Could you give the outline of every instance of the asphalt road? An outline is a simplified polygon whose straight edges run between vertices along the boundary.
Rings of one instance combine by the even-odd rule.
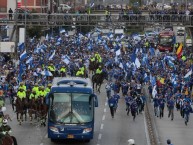
[[[125,107],[125,103],[123,98],[120,99],[119,106],[114,118],[111,118],[109,110],[109,108],[106,101],[104,85],[101,88],[101,94],[97,94],[99,99],[99,106],[96,110],[95,116],[95,132],[94,139],[89,142],[90,143],[76,142],[68,142],[62,141],[55,143],[51,142],[47,137],[47,127],[41,127],[39,121],[38,123],[35,119],[31,125],[29,121],[30,120],[23,122],[21,126],[17,123],[15,112],[14,114],[8,101],[7,99],[7,109],[6,113],[10,115],[13,121],[8,123],[12,128],[12,134],[16,137],[18,141],[18,145],[60,145],[64,144],[66,145],[70,144],[83,145],[87,144],[88,145],[128,145],[127,140],[131,138],[135,139],[136,140],[136,144],[141,145],[149,145],[146,138],[147,136],[146,132],[145,125],[144,115],[142,114],[138,115],[135,121],[133,121],[132,117],[126,115]]]
[[[172,143],[175,145],[192,145],[193,143],[193,114],[190,114],[190,120],[187,126],[185,125],[184,120],[181,116],[179,110],[178,112],[175,108],[174,115],[174,119],[172,122],[170,118],[168,118],[168,111],[166,107],[165,106],[164,117],[165,118],[159,119],[161,118],[154,117],[154,120],[152,121],[155,121],[156,129],[158,136],[158,140],[160,145],[165,145],[167,139],[171,139]],[[183,42],[184,40],[184,36],[177,36],[177,42]],[[176,27],[174,27],[174,31],[175,33],[177,32]],[[153,104],[152,107],[153,109]]]

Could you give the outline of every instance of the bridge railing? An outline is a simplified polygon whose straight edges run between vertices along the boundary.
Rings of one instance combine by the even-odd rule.
[[[128,24],[142,25],[151,23],[152,24],[156,23],[163,24],[175,24],[173,23],[179,24],[179,23],[186,26],[193,26],[193,15],[186,15],[166,14],[162,14],[158,15],[152,14],[132,14],[127,15],[117,14],[111,14],[109,17],[104,14],[64,14],[58,13],[54,14],[38,13],[34,13],[30,14],[19,14],[14,14],[13,17],[13,21],[17,21],[19,23],[35,24],[52,24],[50,23],[57,24],[61,24],[59,25],[65,24],[70,25],[75,24],[95,24],[104,22],[105,24],[106,22],[113,23],[124,22]],[[0,13],[0,22],[6,21],[9,22],[9,14],[5,13]]]

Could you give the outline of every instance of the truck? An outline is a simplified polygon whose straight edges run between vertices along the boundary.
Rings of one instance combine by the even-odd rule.
[[[89,78],[71,77],[57,77],[53,79],[52,86],[50,92],[46,98],[47,105],[49,106],[48,113],[48,137],[51,141],[55,141],[59,139],[82,140],[88,142],[93,138],[94,133],[95,111],[95,107],[98,107],[98,101],[97,97],[93,92],[91,81]]]
[[[173,50],[173,49],[175,42],[175,35],[173,31],[169,31],[163,30],[165,31],[161,31],[158,36],[158,42],[157,47],[159,50],[160,51],[167,51],[172,52]]]

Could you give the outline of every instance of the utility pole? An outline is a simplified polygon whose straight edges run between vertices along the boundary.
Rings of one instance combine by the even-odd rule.
[[[26,27],[27,29],[26,23],[27,19],[26,21],[27,17],[27,0],[25,0],[25,31],[24,40],[24,44],[26,52],[28,51],[27,48],[26,42],[27,44],[26,39],[27,32]]]

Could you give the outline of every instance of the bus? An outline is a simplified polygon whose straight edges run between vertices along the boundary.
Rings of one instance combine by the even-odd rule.
[[[82,140],[88,142],[93,139],[94,131],[94,121],[95,107],[98,107],[98,101],[97,97],[93,92],[92,84],[90,78],[68,77],[54,77],[52,85],[51,90],[46,98],[46,102],[49,107],[48,114],[48,137],[51,141],[55,141],[59,139],[63,139]]]
[[[167,51],[172,52],[173,50],[173,49],[175,42],[175,35],[173,31],[163,31],[159,33],[158,38],[158,43],[157,47],[159,50],[160,51]]]

